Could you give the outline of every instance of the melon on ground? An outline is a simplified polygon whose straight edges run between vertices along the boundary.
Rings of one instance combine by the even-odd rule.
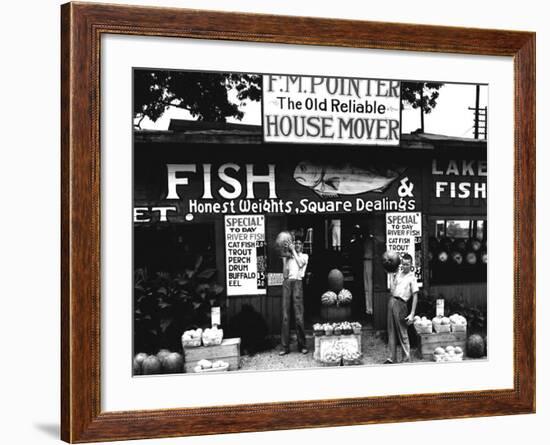
[[[137,354],[136,354],[133,359],[133,375],[141,375],[143,371],[142,368],[143,361],[148,357],[148,354],[142,352]]]
[[[162,366],[160,360],[154,355],[149,355],[143,362],[142,367],[144,376],[145,375],[147,375],[160,374],[162,370]]]
[[[162,363],[164,372],[167,373],[179,373],[183,372],[183,358],[181,354],[174,352],[167,355],[164,359]]]
[[[484,340],[482,336],[477,334],[473,334],[468,337],[467,342],[466,348],[468,356],[474,358],[480,358],[484,356],[485,352],[485,344]]]
[[[171,354],[171,353],[172,352],[167,349],[160,349],[157,353],[156,355],[159,360],[160,360],[161,364],[162,364],[164,360],[167,356]]]

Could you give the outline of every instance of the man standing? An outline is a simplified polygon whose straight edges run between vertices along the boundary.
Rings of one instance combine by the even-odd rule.
[[[289,353],[290,349],[290,324],[291,306],[294,310],[298,349],[304,354],[309,353],[306,344],[304,326],[304,312],[302,278],[304,278],[309,257],[308,255],[302,252],[303,246],[302,238],[296,237],[293,242],[288,243],[289,256],[283,258],[282,314],[282,325],[281,340],[282,348],[278,355],[284,355]]]
[[[391,356],[385,363],[393,363],[397,362],[397,342],[401,346],[403,362],[407,362],[411,361],[410,352],[410,347],[408,335],[408,327],[413,321],[417,304],[417,297],[419,289],[416,277],[412,269],[412,256],[406,253],[402,256],[401,263],[401,269],[390,275],[390,289],[391,293],[388,303],[387,325],[388,339],[388,344]],[[412,306],[410,314],[408,310],[408,302],[412,297]]]

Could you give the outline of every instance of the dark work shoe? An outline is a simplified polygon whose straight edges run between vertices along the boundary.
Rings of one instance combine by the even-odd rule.
[[[279,356],[283,356],[289,354],[289,350],[284,349],[279,351]]]
[[[307,354],[309,352],[307,348],[306,349],[305,347],[301,349],[301,353],[303,354]]]

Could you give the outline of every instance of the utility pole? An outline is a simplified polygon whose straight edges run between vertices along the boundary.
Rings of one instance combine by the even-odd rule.
[[[474,129],[474,135],[475,139],[479,139],[479,104],[480,90],[480,86],[476,84],[476,98],[475,111],[475,115],[474,120],[475,118]]]
[[[476,85],[476,95],[475,106],[474,108],[470,107],[467,109],[474,111],[474,138],[479,140],[481,132],[485,140],[487,137],[487,107],[480,109],[479,103],[480,101],[480,85]]]

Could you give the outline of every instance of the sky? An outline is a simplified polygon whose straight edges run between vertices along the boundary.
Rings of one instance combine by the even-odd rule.
[[[424,132],[429,133],[433,133],[459,137],[473,137],[474,113],[472,110],[468,110],[468,107],[475,107],[476,93],[476,89],[475,85],[463,84],[452,84],[448,83],[443,85],[439,91],[440,95],[436,106],[431,113],[424,115]],[[409,133],[416,130],[420,127],[420,113],[418,109],[412,109],[411,105],[406,105],[402,115],[402,133]],[[488,106],[488,86],[480,86],[480,107]]]
[[[425,132],[465,138],[473,138],[474,112],[467,108],[475,106],[475,85],[469,84],[459,84],[445,83],[439,91],[439,96],[436,106],[432,112],[424,115]],[[193,119],[188,111],[178,108],[171,107],[155,123],[146,118],[141,122],[141,128],[149,130],[167,130],[171,119]],[[243,101],[239,108],[245,114],[241,121],[234,118],[228,118],[228,122],[256,125],[261,125],[261,102]],[[402,113],[401,124],[403,134],[410,133],[420,128],[420,113],[418,109],[414,109],[407,103]],[[480,107],[488,106],[489,87],[483,84],[480,88]],[[237,94],[233,91],[229,91],[229,100],[235,100]]]

